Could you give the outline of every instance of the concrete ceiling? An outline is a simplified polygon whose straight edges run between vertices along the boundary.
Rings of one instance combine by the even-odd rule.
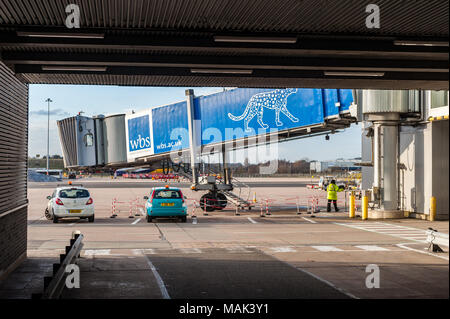
[[[71,0],[0,0],[0,58],[24,83],[96,84],[160,86],[295,87],[413,89],[448,89],[448,1],[440,0],[393,1],[377,1],[380,11],[380,28],[368,29],[365,22],[367,1],[349,0],[332,0],[328,1],[268,0],[241,1],[191,0],[186,1],[166,0],[151,1],[137,0],[79,1]],[[65,9],[70,2],[80,6],[80,29],[68,29],[64,23],[67,16]]]

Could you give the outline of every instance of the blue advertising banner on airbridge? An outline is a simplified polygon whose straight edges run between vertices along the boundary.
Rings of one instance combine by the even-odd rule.
[[[153,130],[154,153],[157,154],[168,152],[172,150],[189,148],[188,122],[187,111],[187,102],[181,102],[173,104],[155,108],[152,109]]]
[[[325,122],[326,118],[336,117],[340,113],[348,111],[349,107],[353,102],[352,90],[328,89],[299,89],[294,88],[280,89],[261,89],[240,88],[194,98],[194,120],[200,120],[201,132],[201,144],[204,145],[263,134],[316,125]],[[189,142],[187,108],[187,103],[183,101],[178,103],[149,109],[145,112],[150,115],[153,146],[146,155],[158,154],[176,150],[189,148]],[[139,134],[129,132],[132,137],[139,139]],[[142,133],[141,137],[150,135]]]
[[[202,135],[202,145],[219,142],[218,137],[224,140],[229,140],[233,137],[237,139],[248,136],[253,136],[259,133],[278,131],[322,123],[324,119],[322,89],[297,89],[238,89],[212,95],[195,98],[195,115],[201,119]],[[221,134],[204,134],[209,132],[214,133],[210,128],[218,129]]]
[[[128,147],[131,152],[138,151],[151,148],[150,132],[149,115],[143,115],[145,116],[136,117],[128,120],[127,126],[128,130],[128,140],[129,144]]]

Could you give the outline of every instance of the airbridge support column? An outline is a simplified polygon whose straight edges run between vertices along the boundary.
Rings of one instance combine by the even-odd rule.
[[[199,152],[198,148],[200,144],[198,142],[198,124],[195,120],[194,99],[194,92],[191,88],[185,91],[187,106],[188,126],[189,134],[190,156],[190,160],[192,172],[192,180],[194,184],[198,184],[198,156]]]
[[[387,115],[378,115],[374,122],[374,178],[373,189],[376,193],[378,198],[379,208],[385,214],[388,212],[399,214],[398,209],[398,164],[398,114],[391,114]]]
[[[373,149],[373,170],[372,201],[374,205],[374,209],[369,210],[369,218],[400,218],[404,217],[404,213],[401,209],[399,192],[400,188],[399,183],[399,125],[402,114],[409,114],[418,110],[418,91],[396,90],[364,90],[362,96],[362,107],[365,120],[372,123],[373,131],[372,145]]]
[[[27,242],[27,174],[28,120],[28,86],[18,81],[10,70],[0,61],[0,188],[0,281],[4,278],[26,258]]]

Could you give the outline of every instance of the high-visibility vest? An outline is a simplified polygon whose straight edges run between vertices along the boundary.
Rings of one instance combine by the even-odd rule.
[[[341,191],[340,190],[339,187],[335,184],[329,184],[327,188],[327,199],[330,200],[337,200],[337,192]]]

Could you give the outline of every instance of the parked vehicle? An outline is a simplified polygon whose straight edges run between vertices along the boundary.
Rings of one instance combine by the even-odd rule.
[[[179,188],[166,186],[162,187],[152,188],[150,196],[146,196],[143,198],[147,200],[145,207],[147,214],[147,222],[152,222],[156,218],[179,218],[182,222],[186,222],[187,218],[187,212],[186,197],[184,196]]]
[[[52,195],[47,197],[49,201],[46,208],[45,213],[46,218],[56,223],[62,218],[70,218],[77,217],[81,219],[87,219],[91,222],[94,222],[95,214],[93,200],[88,190],[81,186],[67,185],[69,186],[58,186],[54,191]]]

